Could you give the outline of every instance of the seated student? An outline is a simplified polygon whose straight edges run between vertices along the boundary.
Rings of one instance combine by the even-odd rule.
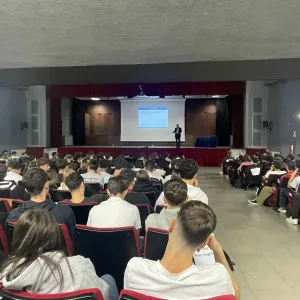
[[[274,193],[272,186],[264,185],[257,197],[255,199],[251,200],[248,201],[249,204],[254,205],[263,205],[266,200]],[[271,175],[282,175],[281,166],[282,168],[282,162],[278,160],[274,160],[273,166],[272,171],[273,169],[274,174],[269,174],[268,178]],[[284,174],[287,172],[285,171],[283,174]]]
[[[289,191],[286,184],[285,188],[282,184],[285,179],[290,179],[294,172],[296,167],[295,163],[293,160],[289,160],[289,162],[287,162],[287,167],[288,173],[280,178],[280,190],[279,203],[279,207],[278,211],[281,213],[286,213],[287,204],[288,204]]]
[[[154,261],[137,257],[130,260],[125,271],[124,282],[124,289],[136,291],[153,297],[157,297],[167,299],[185,299],[194,300],[205,299],[221,295],[233,294],[240,300],[239,288],[229,267],[221,246],[212,233],[215,229],[216,225],[216,216],[210,207],[199,201],[188,201],[182,205],[176,220],[171,221],[170,228],[169,239],[165,253],[161,261]],[[202,248],[207,245],[213,250],[217,262],[213,265],[199,266],[194,265],[193,260],[193,254],[197,249]]]
[[[58,159],[55,163],[55,167],[57,168],[58,172],[58,182],[62,182],[63,180],[63,176],[64,172],[66,172],[68,168],[68,161],[65,159],[59,158],[61,159]]]
[[[297,193],[300,185],[300,178],[299,174],[300,164],[300,160],[296,160],[296,169],[291,176],[290,179],[288,183],[288,188],[293,188]]]
[[[281,160],[277,159],[275,159],[273,164],[270,169],[265,175],[264,177],[266,178],[270,178],[268,177],[273,174],[274,175],[283,175],[287,173],[287,171],[286,170],[282,170],[283,162]]]
[[[142,193],[151,192],[155,192],[156,197],[158,197],[160,193],[159,192],[154,186],[154,182],[150,180],[150,177],[148,173],[144,170],[141,170],[137,172],[136,176],[136,180],[135,184],[132,189],[133,192],[138,192]]]
[[[66,159],[69,165],[73,160],[73,156],[69,154],[68,154],[64,157],[65,161]]]
[[[102,176],[97,173],[98,167],[98,161],[96,160],[91,160],[88,164],[88,166],[87,173],[81,174],[84,180],[84,183],[99,183],[102,187],[102,181],[103,183]]]
[[[121,171],[125,168],[128,168],[128,163],[125,159],[120,156],[119,156],[115,158],[112,163],[112,167],[114,167],[114,171],[113,176],[117,176],[120,175]]]
[[[50,190],[57,189],[59,185],[58,180],[58,175],[56,171],[52,169],[50,169],[46,172],[48,176],[49,191]]]
[[[16,188],[16,183],[13,181],[6,181],[5,179],[7,175],[7,166],[6,168],[5,164],[0,164],[0,189],[10,189],[11,191]]]
[[[59,190],[69,190],[66,184],[66,180],[69,175],[75,173],[76,173],[73,169],[69,168],[67,169],[66,170],[63,175],[63,179],[58,189]]]
[[[158,174],[154,171],[156,171],[156,165],[154,161],[152,160],[148,160],[145,164],[145,169],[148,174],[150,178],[154,178],[158,180],[159,181],[163,182],[164,181],[163,177],[159,174]]]
[[[249,154],[245,154],[244,159],[243,157],[243,162],[242,162],[237,170],[240,172],[243,166],[246,166],[253,165],[253,162]]]
[[[141,227],[141,223],[139,211],[137,207],[131,204],[124,200],[127,193],[128,188],[122,176],[118,175],[109,179],[108,184],[107,191],[110,196],[110,198],[96,206],[93,207],[90,211],[87,224],[88,226],[99,227],[99,228],[106,227],[112,228],[117,227],[134,226],[138,231]]]
[[[37,167],[44,170],[44,171],[48,171],[50,169],[51,161],[49,159],[45,158],[41,158],[37,160]]]
[[[147,197],[147,196],[142,193],[132,193],[133,186],[135,185],[135,172],[129,169],[123,169],[120,175],[122,176],[125,183],[128,188],[128,192],[125,197],[125,200],[130,203],[134,205],[137,204],[148,204],[151,212],[153,211],[153,208],[150,202]]]
[[[87,173],[88,169],[88,165],[90,160],[88,156],[85,158],[83,158],[80,164],[80,167],[77,172],[80,174],[84,174]]]
[[[138,159],[135,163],[134,168],[132,170],[136,172],[140,171],[140,170],[144,169],[144,164],[143,160]]]
[[[105,275],[99,279],[96,273],[93,265],[90,260],[79,255],[68,257],[64,254],[61,239],[61,234],[54,217],[46,209],[36,208],[25,212],[20,218],[14,231],[12,243],[12,252],[8,259],[0,266],[0,281],[5,288],[12,290],[25,291],[30,293],[47,294],[51,294],[71,292],[83,289],[98,288],[101,292],[106,300],[111,299],[118,299],[118,294],[116,285],[112,277]]]
[[[49,188],[48,179],[47,173],[41,169],[36,168],[27,171],[24,175],[22,182],[24,186],[31,196],[31,200],[30,200],[14,209],[10,213],[6,221],[7,222],[17,222],[20,217],[24,212],[34,208],[43,208],[51,212],[58,223],[66,224],[71,237],[74,238],[75,217],[72,210],[69,206],[64,205],[56,204],[51,200],[46,198],[49,192]]]
[[[190,159],[183,159],[178,166],[178,173],[179,173],[182,180],[187,184],[188,190],[188,196],[190,200],[198,200],[206,204],[208,204],[208,199],[206,194],[200,189],[198,181],[196,177],[199,168],[197,163],[194,160]],[[164,192],[162,192],[158,199],[156,203],[156,205],[164,205],[164,201],[163,198],[164,196]]]
[[[23,177],[19,174],[21,174],[22,166],[22,164],[17,161],[13,161],[11,165],[10,163],[10,171],[8,171],[6,177],[3,179],[9,181],[14,181],[17,186],[20,180],[21,182]]]
[[[182,161],[182,159],[173,159],[171,162],[171,174],[166,176],[164,180],[164,182],[166,182],[172,178],[172,174],[174,171],[179,169],[179,165]]]
[[[101,175],[101,185],[104,189],[104,187],[108,182],[112,175],[106,172],[106,170],[110,165],[110,161],[109,161],[105,159],[100,159],[99,163],[98,174]]]
[[[72,198],[73,199],[66,199],[62,201],[65,202],[70,202],[75,204],[79,204],[83,202],[90,202],[90,198],[84,197],[85,189],[84,180],[82,176],[78,173],[77,172],[73,172],[73,173],[66,177],[65,184],[70,192],[71,192]]]

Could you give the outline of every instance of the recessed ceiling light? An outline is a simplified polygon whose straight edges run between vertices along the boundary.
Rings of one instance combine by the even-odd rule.
[[[101,99],[97,97],[96,97],[92,97],[91,100],[95,100],[96,101]]]
[[[212,95],[212,98],[220,98],[220,95]]]

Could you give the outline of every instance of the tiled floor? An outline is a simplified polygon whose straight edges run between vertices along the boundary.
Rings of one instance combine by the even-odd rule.
[[[255,190],[245,191],[231,187],[227,178],[219,174],[220,168],[201,168],[199,174],[199,182],[202,189],[207,193],[210,205],[216,213],[218,218],[218,223],[216,233],[216,237],[237,265],[234,273],[241,289],[241,300],[300,300],[300,224],[298,226],[287,224],[283,215],[275,212],[270,208],[253,206],[248,205],[247,200],[255,198]]]

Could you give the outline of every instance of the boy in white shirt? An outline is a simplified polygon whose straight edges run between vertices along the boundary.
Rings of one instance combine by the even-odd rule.
[[[138,231],[141,227],[141,223],[139,211],[137,207],[129,203],[124,200],[128,190],[126,183],[121,175],[119,175],[109,179],[107,186],[107,191],[110,197],[109,199],[93,207],[90,211],[87,224],[89,226],[103,228],[112,228],[119,227],[134,226]]]
[[[14,181],[17,186],[20,180],[21,182],[23,178],[20,174],[21,174],[22,166],[22,164],[17,161],[13,161],[15,162],[10,163],[10,171],[8,171],[6,177],[5,176],[4,180],[9,181]]]
[[[90,162],[88,164],[87,173],[81,174],[84,180],[84,183],[99,183],[101,187],[103,187],[102,185],[103,181],[102,176],[97,173],[98,167],[98,165],[97,160],[90,160]]]
[[[177,165],[177,169],[179,173],[182,180],[187,184],[188,190],[188,196],[190,200],[197,200],[202,202],[206,204],[208,204],[208,199],[206,194],[200,189],[196,176],[199,168],[197,163],[194,160],[190,159],[184,159]],[[164,193],[163,191],[156,202],[156,206],[159,205],[164,205]]]
[[[234,294],[238,300],[240,299],[240,295],[238,286],[228,265],[221,246],[212,234],[216,226],[216,216],[209,206],[199,201],[188,201],[183,204],[176,220],[172,220],[170,227],[169,239],[166,251],[161,261],[153,261],[141,258],[132,258],[129,262],[126,269],[124,279],[124,289],[136,291],[151,296],[166,299],[180,300],[183,299],[196,300],[206,299],[222,295]],[[196,250],[205,246],[208,245],[214,252],[217,263],[213,265],[202,266],[200,267],[193,264],[193,255]]]
[[[162,184],[164,180],[162,176],[157,173],[156,166],[155,162],[151,160],[148,160],[145,164],[145,170],[146,170],[150,177],[150,178],[154,178],[162,182]]]

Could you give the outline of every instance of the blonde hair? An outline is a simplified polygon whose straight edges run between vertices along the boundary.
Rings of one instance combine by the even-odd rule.
[[[66,169],[68,170],[64,171],[63,176],[63,182],[61,184],[61,188],[64,190],[68,190],[68,188],[65,183],[66,179],[70,174],[74,173],[76,172],[72,169]]]
[[[86,170],[88,166],[88,160],[89,159],[85,158],[83,159],[82,160],[80,165],[80,169],[82,170]]]

